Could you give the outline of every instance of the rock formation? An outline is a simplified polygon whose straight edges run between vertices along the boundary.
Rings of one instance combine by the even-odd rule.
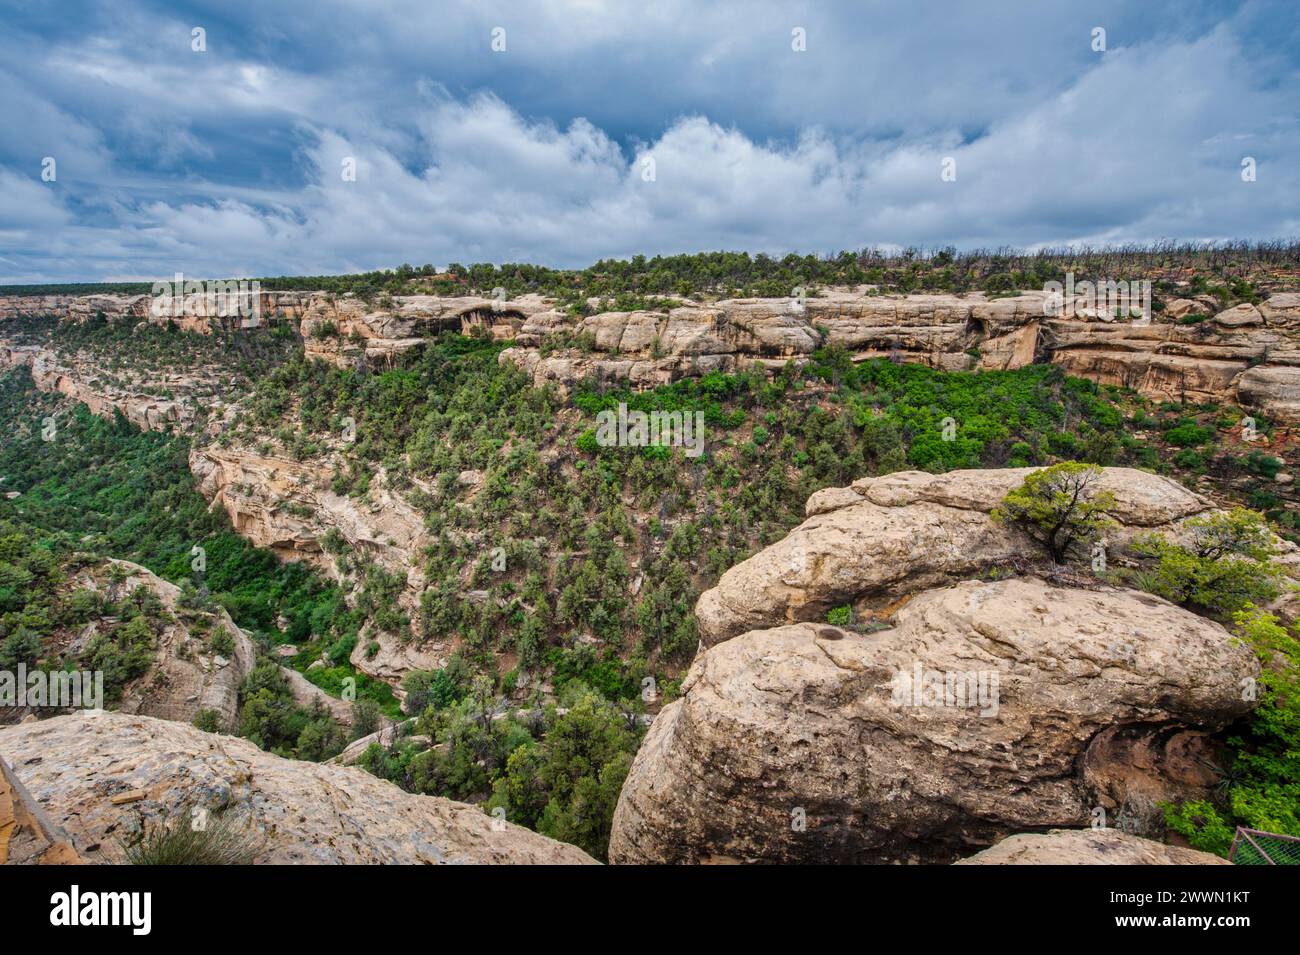
[[[74,865],[82,862],[65,833],[51,822],[39,805],[16,778],[4,759],[0,756],[0,864]]]
[[[240,739],[205,733],[181,723],[115,713],[78,713],[0,730],[0,753],[52,823],[66,831],[76,851],[89,863],[121,862],[122,848],[156,826],[189,825],[197,810],[234,820],[259,847],[257,863],[310,864],[439,864],[480,863],[593,864],[583,851],[488,816],[479,808],[436,797],[409,794],[359,769],[282,759]]]
[[[1229,865],[1226,859],[1192,849],[1164,844],[1132,835],[1116,829],[1091,829],[1055,830],[1045,833],[1022,834],[1013,836],[956,864],[962,865]]]
[[[1174,299],[1148,320],[1119,319],[1087,304],[1058,309],[1045,291],[989,299],[984,294],[881,295],[865,289],[830,289],[802,304],[786,299],[730,299],[711,304],[689,303],[663,311],[604,312],[576,320],[536,294],[506,300],[418,295],[382,297],[375,302],[323,292],[262,292],[258,298],[258,321],[286,319],[298,322],[307,354],[344,366],[363,361],[380,366],[441,330],[477,332],[514,343],[500,358],[525,370],[538,383],[569,389],[585,378],[645,388],[712,371],[730,372],[754,366],[771,369],[806,358],[823,345],[842,345],[856,361],[888,355],[946,370],[1018,368],[1036,362],[1053,361],[1070,374],[1136,390],[1155,400],[1232,402],[1287,421],[1300,420],[1300,293],[1278,292],[1260,304],[1218,309],[1213,299]],[[196,331],[207,331],[215,319],[211,302],[195,294],[173,309],[168,299],[156,315],[150,296],[88,296],[0,297],[0,339],[7,317],[48,314],[79,322],[94,315],[176,323]]]
[[[1008,491],[1020,485],[1033,468],[952,471],[942,475],[911,471],[858,480],[850,486],[816,492],[805,505],[808,518],[783,539],[725,572],[715,587],[701,595],[696,611],[702,642],[709,646],[750,629],[801,620],[824,620],[828,609],[850,603],[861,613],[883,609],[909,594],[966,578],[1034,553],[1034,546],[1020,531],[994,523],[990,513]],[[1133,536],[1163,527],[1173,530],[1182,520],[1210,509],[1211,502],[1168,478],[1128,468],[1106,468],[1097,486],[1116,495],[1112,515],[1120,526],[1107,537],[1108,552],[1116,558]]]
[[[1027,541],[991,522],[987,512],[1027,471],[966,471],[937,476],[912,471],[814,494],[807,521],[783,540],[727,572],[696,608],[704,644],[683,685],[683,697],[662,709],[635,759],[615,815],[609,858],[619,862],[781,861],[786,862],[950,861],[1018,830],[1086,826],[1100,810],[1113,825],[1155,834],[1164,827],[1156,805],[1163,800],[1203,797],[1213,790],[1214,733],[1250,711],[1241,686],[1259,672],[1254,655],[1221,626],[1148,594],[1104,585],[1065,587],[1031,575],[973,580],[1030,548]],[[1115,546],[1139,530],[1178,535],[1180,522],[1209,504],[1170,481],[1140,472],[1108,468],[1102,483],[1117,494]],[[824,623],[829,607],[848,603],[877,628],[844,629]]]
[[[238,712],[240,684],[253,668],[256,653],[251,640],[218,604],[206,610],[179,612],[180,588],[139,565],[125,560],[110,559],[76,569],[65,584],[70,589],[92,591],[116,602],[143,586],[157,597],[169,618],[157,635],[152,667],[124,687],[122,698],[111,705],[116,711],[190,723],[201,709],[217,711],[223,726],[234,729]],[[330,696],[291,669],[283,668],[299,705],[310,706],[318,699],[341,725],[352,725],[352,705]],[[98,634],[102,622],[94,618],[79,628],[57,631],[48,651],[75,659]],[[212,649],[210,637],[220,629],[229,635],[233,649],[226,657]],[[7,708],[0,712],[0,723],[18,721],[30,712],[25,708]],[[202,633],[193,622],[202,619]]]
[[[825,344],[844,347],[856,361],[892,355],[943,370],[1010,369],[1048,360],[1070,374],[1136,390],[1155,400],[1235,402],[1287,420],[1295,420],[1300,391],[1300,294],[1277,293],[1260,306],[1239,306],[1190,324],[1162,314],[1147,322],[1119,320],[1085,307],[1054,316],[1047,294],[1034,292],[990,300],[981,294],[882,296],[832,291],[798,306],[793,300],[737,299],[706,306],[689,305],[662,312],[606,312],[576,321],[555,313],[541,313],[524,322],[513,346],[500,357],[525,369],[538,384],[552,383],[566,390],[585,379],[650,387],[713,371],[732,372],[755,366],[774,369],[791,360],[803,360]],[[587,348],[566,347],[561,332],[587,341]],[[1178,318],[1201,317],[1196,310],[1177,309]]]
[[[382,468],[372,480],[367,502],[335,493],[329,488],[334,472],[325,462],[305,463],[257,453],[247,448],[210,446],[192,449],[189,462],[200,492],[216,507],[224,508],[237,532],[256,546],[269,548],[284,560],[306,560],[334,579],[340,578],[336,557],[325,551],[322,541],[332,529],[351,552],[377,562],[388,571],[406,576],[407,583],[400,600],[407,613],[415,614],[424,577],[417,558],[427,544],[423,516],[400,495],[388,489]],[[368,633],[359,641],[351,662],[365,673],[393,682],[412,669],[433,669],[444,665],[451,648],[444,643],[408,644],[387,633]],[[366,651],[371,639],[380,646],[377,652]]]

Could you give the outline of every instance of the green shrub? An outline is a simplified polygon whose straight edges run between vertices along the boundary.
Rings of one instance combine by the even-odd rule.
[[[998,523],[1017,526],[1044,548],[1055,563],[1063,563],[1077,545],[1092,540],[1116,524],[1106,514],[1114,505],[1114,495],[1108,491],[1094,489],[1103,472],[1099,466],[1077,462],[1065,462],[1029,474],[1019,487],[1009,492],[991,514]]]
[[[214,814],[204,817],[191,811],[182,811],[169,822],[148,827],[139,841],[129,845],[120,843],[126,862],[132,865],[250,865],[265,845],[264,839],[244,825],[237,823],[234,818],[224,814]]]
[[[1223,616],[1239,611],[1248,604],[1266,602],[1277,595],[1279,571],[1269,563],[1274,551],[1271,534],[1261,514],[1244,508],[1235,508],[1188,520],[1185,525],[1189,543],[1176,543],[1160,535],[1150,534],[1137,538],[1132,545],[1136,554],[1155,560],[1155,566],[1136,573],[1134,580],[1140,587],[1180,605]]]
[[[1213,439],[1215,432],[1213,426],[1199,426],[1194,422],[1188,421],[1177,425],[1165,432],[1165,440],[1171,444],[1180,447],[1194,447],[1202,445]]]
[[[851,623],[853,616],[852,606],[844,605],[830,610],[827,615],[827,622],[832,625],[840,627],[848,626]]]
[[[221,712],[215,709],[207,708],[201,708],[196,713],[192,721],[193,725],[204,732],[217,733],[222,733],[227,731]]]

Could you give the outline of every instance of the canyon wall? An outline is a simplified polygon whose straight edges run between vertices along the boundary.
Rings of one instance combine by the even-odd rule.
[[[261,292],[257,300],[259,320],[288,319],[298,323],[307,354],[344,366],[367,362],[378,367],[443,329],[482,334],[513,343],[500,358],[524,369],[538,383],[569,389],[585,379],[644,388],[714,371],[732,372],[754,366],[772,369],[809,356],[824,345],[841,345],[855,361],[889,356],[946,370],[1009,369],[1050,360],[1069,374],[1135,390],[1155,400],[1235,403],[1286,421],[1300,421],[1300,293],[1276,293],[1263,302],[1220,309],[1210,297],[1171,300],[1147,322],[1116,318],[1082,300],[1054,309],[1046,292],[1030,292],[990,299],[981,293],[893,296],[832,289],[801,304],[791,299],[733,299],[710,304],[687,303],[664,311],[604,312],[576,319],[536,294],[507,300],[476,297],[382,296],[374,302],[322,292]],[[177,303],[164,298],[156,310],[151,296],[0,296],[0,339],[6,319],[43,313],[79,322],[98,314],[165,322],[171,314],[184,327],[206,332],[219,317],[211,296],[189,295]]]

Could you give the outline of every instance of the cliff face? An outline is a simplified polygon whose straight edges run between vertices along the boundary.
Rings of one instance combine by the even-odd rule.
[[[528,316],[551,313],[551,305],[535,294],[502,301],[474,296],[451,298],[421,295],[388,297],[378,305],[349,294],[341,296],[326,292],[258,292],[238,301],[195,292],[181,297],[141,295],[43,296],[0,296],[0,336],[5,321],[23,316],[52,316],[65,321],[83,322],[102,314],[108,320],[132,319],[160,324],[173,323],[185,330],[208,334],[215,323],[248,327],[280,320],[299,322],[307,354],[345,366],[364,360],[377,364],[394,355],[421,344],[426,336],[449,330],[468,334],[477,330],[499,339],[512,339]]]
[[[409,615],[415,614],[424,582],[418,559],[427,542],[423,518],[404,498],[389,489],[382,471],[375,476],[366,502],[329,490],[334,472],[327,462],[303,463],[284,458],[262,455],[245,448],[220,448],[212,445],[190,451],[190,466],[201,494],[228,514],[237,532],[254,544],[274,551],[283,560],[306,560],[334,579],[341,579],[336,556],[327,552],[323,543],[331,530],[349,552],[373,561],[406,579],[399,601]],[[394,635],[367,631],[352,654],[352,665],[372,676],[395,683],[408,671],[444,666],[451,647],[446,642],[406,643]],[[379,649],[368,648],[373,640]]]
[[[526,370],[537,384],[553,383],[566,390],[585,378],[646,388],[713,371],[730,372],[753,366],[773,369],[808,356],[824,345],[841,345],[857,360],[888,355],[946,370],[1015,368],[1048,360],[1073,375],[1133,389],[1156,400],[1233,402],[1288,421],[1300,420],[1300,293],[1276,293],[1262,303],[1218,310],[1211,299],[1176,299],[1146,324],[1119,319],[1079,303],[1057,318],[1042,291],[988,300],[983,294],[885,296],[833,289],[802,304],[786,299],[733,299],[710,305],[688,304],[667,311],[605,312],[576,320],[536,294],[502,301],[478,297],[395,296],[371,304],[354,296],[319,292],[261,292],[257,300],[260,317],[298,321],[307,354],[340,365],[383,364],[441,330],[476,332],[515,342],[500,358]],[[208,332],[218,312],[212,300],[194,294],[177,303],[165,300],[155,314],[150,296],[0,297],[0,331],[7,317],[47,314],[78,322],[98,314],[161,322],[171,313],[182,327]]]
[[[1072,375],[1133,389],[1155,400],[1234,402],[1291,421],[1300,411],[1300,294],[1276,294],[1260,306],[1238,306],[1210,316],[1204,303],[1158,315],[1148,325],[1119,320],[1079,307],[1067,318],[1051,317],[1046,295],[1038,292],[987,301],[984,296],[921,295],[894,297],[832,292],[798,307],[787,300],[729,300],[710,306],[685,306],[665,312],[604,313],[577,320],[546,312],[524,322],[512,346],[500,358],[524,368],[537,383],[569,388],[585,378],[646,388],[713,371],[731,372],[756,365],[770,370],[806,357],[825,345],[840,345],[856,360],[892,356],[945,370],[1010,369],[1048,360]],[[587,338],[587,348],[546,348],[548,337],[560,332]]]
[[[436,797],[411,795],[361,769],[282,759],[240,739],[202,732],[186,724],[123,714],[84,712],[0,730],[0,752],[30,797],[86,863],[121,862],[121,843],[130,844],[158,826],[191,825],[198,811],[233,820],[259,848],[254,862],[278,864],[593,864],[583,851],[489,816],[476,807]],[[0,785],[0,813],[5,806]]]
[[[219,605],[205,610],[181,610],[181,589],[134,562],[110,559],[79,567],[69,575],[64,585],[69,591],[91,592],[111,602],[120,602],[141,588],[157,598],[164,613],[163,623],[155,635],[151,666],[123,688],[122,698],[109,705],[116,711],[190,723],[200,710],[216,711],[224,728],[234,729],[237,717],[240,685],[253,668],[256,657],[252,641]],[[80,625],[57,629],[47,645],[47,654],[75,658],[88,648],[104,628],[104,620],[96,618]],[[304,707],[319,699],[340,724],[352,724],[351,705],[329,695],[287,668],[284,673],[293,681],[296,701]],[[30,710],[10,707],[0,711],[0,723],[17,722]],[[230,638],[230,650],[214,650],[212,637],[222,631]]]
[[[948,861],[1020,830],[1088,826],[1101,810],[1107,824],[1146,834],[1162,833],[1161,801],[1208,797],[1215,785],[1213,733],[1253,709],[1241,686],[1259,673],[1253,653],[1219,625],[1148,594],[1112,586],[1059,583],[1030,573],[1004,579],[1007,563],[1033,556],[1029,542],[989,521],[987,510],[1027,472],[1010,470],[895,474],[817,493],[808,503],[809,519],[784,539],[727,572],[696,608],[704,648],[684,681],[682,698],[664,707],[637,755],[616,810],[609,858],[619,862],[815,862]],[[1102,484],[1115,492],[1118,529],[1107,537],[1112,560],[1122,561],[1125,541],[1140,530],[1178,537],[1182,522],[1209,504],[1167,479],[1125,469],[1107,469]],[[850,630],[825,624],[827,607],[848,604],[868,626]]]

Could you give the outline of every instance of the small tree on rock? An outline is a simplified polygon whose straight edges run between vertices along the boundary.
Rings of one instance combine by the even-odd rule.
[[[1113,493],[1095,487],[1103,472],[1099,466],[1077,462],[1065,462],[1030,473],[1021,486],[1009,492],[992,514],[995,521],[1016,526],[1045,548],[1055,564],[1063,564],[1077,544],[1095,539],[1116,524],[1107,514],[1115,503]]]

